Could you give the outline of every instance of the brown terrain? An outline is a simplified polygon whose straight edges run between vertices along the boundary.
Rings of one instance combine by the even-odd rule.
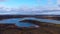
[[[41,27],[35,28],[31,28],[33,27],[28,28],[24,27],[18,27],[13,24],[0,24],[0,34],[60,34],[60,24],[56,24],[48,23],[44,23],[36,21],[32,21],[33,23],[39,25]],[[42,18],[51,19],[59,20],[60,17],[49,17],[45,16]]]

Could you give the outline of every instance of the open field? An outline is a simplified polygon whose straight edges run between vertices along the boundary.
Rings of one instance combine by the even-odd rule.
[[[3,34],[31,34],[29,33],[36,34],[60,34],[60,25],[52,24],[48,24],[42,23],[41,22],[42,26],[36,29],[26,28],[21,28],[23,29],[19,28],[18,28],[14,25],[7,25],[7,27],[5,23],[5,25],[1,24],[0,25],[0,33]]]
[[[47,23],[37,22],[36,23],[41,27],[37,28],[31,28],[19,27],[19,28],[13,24],[0,24],[0,34],[60,34],[60,24]],[[54,18],[55,17],[50,17],[44,16],[43,18],[49,19],[53,19],[60,20],[59,18],[60,18],[60,17],[56,17]],[[1,15],[0,20],[4,19],[7,19],[11,17],[12,19],[12,16],[7,17],[9,16],[2,17],[4,16],[2,16]],[[17,18],[15,15],[13,18]],[[40,18],[42,17],[38,16],[36,17],[40,17]],[[19,15],[18,18],[20,18]],[[23,18],[22,15],[21,18]],[[29,17],[30,17],[30,16],[29,15]],[[7,18],[5,18],[5,17],[6,17]]]

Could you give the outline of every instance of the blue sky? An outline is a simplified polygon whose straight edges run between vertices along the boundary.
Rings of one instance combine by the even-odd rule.
[[[58,5],[60,2],[57,2],[57,0],[0,0],[0,14],[37,14],[35,13],[39,14],[41,10],[60,10],[60,7],[59,9]],[[58,4],[57,5],[57,3],[58,3]],[[33,11],[35,12],[32,12]],[[37,11],[38,11],[38,12],[37,13]],[[60,1],[60,0],[59,0],[59,1]]]
[[[0,1],[0,5],[5,5],[9,7],[19,7],[23,5],[26,5],[30,7],[35,6],[46,6],[48,4],[48,0],[6,0],[1,2]],[[51,6],[54,5],[56,5],[56,0],[51,0],[52,3]]]
[[[34,4],[34,6],[38,5],[38,4],[36,0],[7,0],[3,2],[0,2],[0,4],[1,4],[11,7],[15,7],[24,5],[33,6]]]

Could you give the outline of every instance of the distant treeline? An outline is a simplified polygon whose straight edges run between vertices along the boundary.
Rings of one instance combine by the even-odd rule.
[[[49,18],[60,20],[60,16],[58,15],[0,15],[0,19],[4,19],[13,18],[19,18],[30,17],[41,18],[46,18],[51,19]]]
[[[30,17],[40,17],[44,15],[0,15],[0,18],[19,18]]]

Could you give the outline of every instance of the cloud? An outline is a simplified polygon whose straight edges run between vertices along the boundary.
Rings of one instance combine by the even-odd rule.
[[[57,4],[60,4],[60,0],[57,0]]]
[[[7,1],[5,0],[0,0],[0,2]]]
[[[18,8],[9,8],[4,5],[0,5],[0,15],[3,14],[21,14],[28,15],[32,15],[39,14],[37,15],[42,14],[48,14],[47,12],[49,12],[49,14],[54,14],[59,14],[60,12],[55,13],[57,12],[54,11],[52,12],[49,10],[60,10],[60,7],[56,6],[58,5],[54,6],[42,6],[44,7],[38,6],[30,7],[26,6],[22,6]],[[46,9],[48,11],[45,12]]]

